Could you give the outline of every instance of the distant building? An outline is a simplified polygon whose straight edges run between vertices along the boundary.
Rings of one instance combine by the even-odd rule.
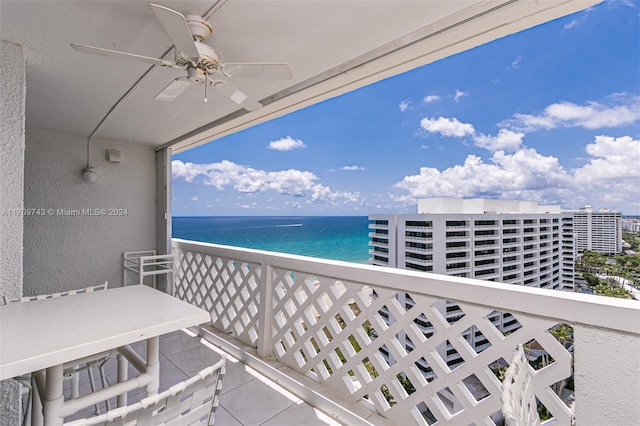
[[[370,264],[520,285],[570,291],[574,291],[574,257],[573,218],[571,214],[562,213],[559,206],[540,206],[534,202],[481,199],[432,198],[419,200],[418,214],[369,214]],[[513,316],[495,311],[488,319],[503,333],[515,330],[520,326]],[[490,343],[473,327],[462,334],[477,352],[484,350]],[[453,321],[465,314],[453,303],[449,302],[437,307],[448,320]],[[448,365],[453,367],[462,360],[452,349],[442,347],[440,351],[446,351]],[[430,332],[429,323],[418,318],[415,322],[425,334]],[[408,297],[400,302],[410,307],[413,301]],[[421,368],[428,375],[429,369]],[[388,311],[380,314],[388,317]]]
[[[622,227],[623,231],[631,232],[633,233],[640,234],[640,219],[636,218],[623,218],[622,221]]]
[[[622,232],[622,216],[621,212],[607,209],[601,209],[597,212],[593,211],[592,207],[587,205],[582,207],[578,210],[565,212],[572,214],[575,239],[576,252],[580,253],[586,250],[591,250],[600,253],[610,255],[621,253],[623,249]]]

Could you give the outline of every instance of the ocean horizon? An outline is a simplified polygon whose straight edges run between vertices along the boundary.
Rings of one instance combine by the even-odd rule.
[[[368,263],[369,255],[368,216],[173,216],[172,221],[172,236],[176,238],[218,244],[337,260],[359,263]]]

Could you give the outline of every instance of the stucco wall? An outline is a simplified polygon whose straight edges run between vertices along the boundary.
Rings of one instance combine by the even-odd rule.
[[[26,216],[24,222],[24,294],[29,295],[77,288],[109,281],[110,287],[122,286],[122,255],[123,251],[151,249],[155,247],[155,152],[149,147],[101,141],[91,141],[91,165],[95,167],[99,180],[93,184],[87,184],[82,180],[81,171],[86,165],[86,138],[78,136],[33,129],[26,129],[25,179],[25,208],[44,209],[44,215]],[[105,158],[105,149],[118,149],[121,154],[121,163],[108,163]],[[82,209],[104,209],[99,216],[87,216]],[[112,212],[122,215],[109,215],[111,209],[127,209],[125,214],[120,211]]]
[[[23,220],[20,210],[23,206],[23,184],[25,105],[25,65],[22,48],[14,44],[0,40],[0,294],[13,298],[21,295],[23,274],[22,263],[23,235]],[[7,380],[0,383],[0,425],[18,425],[20,416],[19,389],[15,381]]]
[[[640,335],[625,333],[576,324],[573,329],[576,342],[574,355],[575,373],[576,424],[589,426],[610,425],[636,425],[640,416]]]

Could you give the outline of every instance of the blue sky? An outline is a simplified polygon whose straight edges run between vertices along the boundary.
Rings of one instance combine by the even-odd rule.
[[[608,1],[591,8],[422,67],[179,154],[173,157],[173,216],[276,215],[366,215],[372,213],[416,213],[417,199],[429,197],[477,197],[528,200],[574,209],[586,204],[620,210],[625,214],[640,214],[640,0]]]

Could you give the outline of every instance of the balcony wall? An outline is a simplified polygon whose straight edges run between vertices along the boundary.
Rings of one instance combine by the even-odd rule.
[[[98,140],[91,142],[91,165],[95,167],[99,180],[92,185],[82,181],[81,170],[87,165],[86,137],[28,128],[26,134],[24,207],[32,209],[44,209],[44,214],[24,216],[24,295],[30,295],[62,291],[108,281],[111,287],[120,286],[122,281],[122,252],[156,248],[155,210],[156,200],[156,178],[155,151],[150,147]],[[105,159],[105,149],[115,149],[121,152],[121,163],[108,163]],[[89,216],[82,213],[82,209],[104,209],[99,216]],[[62,210],[68,210],[70,214],[66,215]],[[80,214],[73,215],[78,209]]]
[[[574,325],[576,408],[576,424],[633,424],[640,414],[640,365],[636,349],[640,346],[640,306],[634,301],[532,288],[438,275],[177,240],[173,240],[173,250],[176,255],[175,296],[211,311],[215,328],[254,348],[263,358],[275,358],[298,373],[314,380],[349,404],[358,404],[398,424],[430,424],[437,420],[439,425],[492,424],[500,418],[500,383],[492,370],[497,364],[510,360],[518,343],[544,349],[552,362],[533,374],[535,394],[560,424],[571,424],[571,412],[551,389],[551,385],[571,376],[573,355],[548,332],[561,322]],[[510,312],[520,326],[512,332],[502,332],[489,321],[498,312]],[[477,349],[468,344],[463,336],[473,326],[489,343]],[[448,321],[442,311],[445,301],[455,302],[464,315]],[[453,350],[461,356],[462,362],[451,367],[446,362],[447,353]],[[425,333],[414,320],[427,318],[434,333]],[[409,294],[413,303],[405,304],[405,294]]]
[[[22,47],[0,39],[0,133],[0,170],[2,174],[0,181],[0,209],[4,210],[0,217],[0,287],[0,295],[12,298],[19,297],[22,293],[23,271],[23,218],[21,214],[14,214],[24,208],[24,196],[23,173],[25,140],[24,139],[26,80],[26,70]],[[18,425],[20,421],[19,386],[11,381],[0,382],[0,400],[14,402],[10,404],[0,404],[0,420],[7,425]]]

